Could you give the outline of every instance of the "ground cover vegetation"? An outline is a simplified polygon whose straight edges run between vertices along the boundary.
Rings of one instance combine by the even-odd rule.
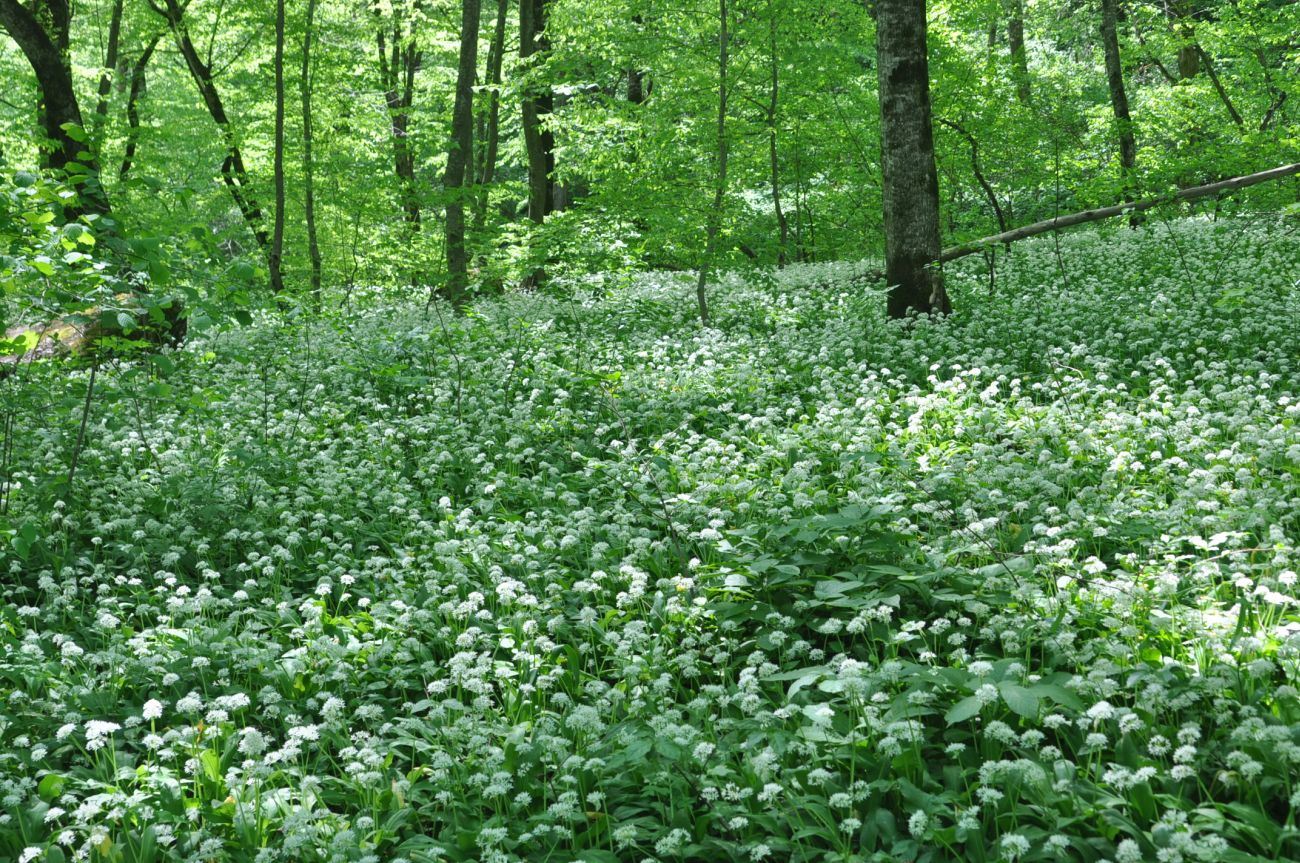
[[[1300,98],[1300,4],[1283,0],[496,0],[0,0],[0,744],[0,863],[516,863],[685,863],[689,861],[1244,863],[1300,860]]]
[[[725,276],[715,289],[715,329],[690,332],[689,276],[663,273],[586,286],[569,297],[507,296],[439,326],[432,312],[381,305],[321,328],[289,328],[275,319],[193,341],[162,392],[129,373],[104,384],[68,503],[38,500],[42,471],[62,475],[78,430],[74,411],[18,433],[6,504],[18,531],[7,553],[0,718],[4,846],[14,859],[451,860],[661,859],[1278,860],[1297,856],[1297,519],[1300,515],[1299,233],[1270,219],[1193,221],[1061,239],[1071,289],[1061,290],[1053,241],[1023,243],[991,294],[981,265],[948,275],[961,312],[940,323],[887,322],[879,294],[856,281],[865,264],[796,265],[766,276]],[[37,369],[28,385],[45,390],[66,368]]]

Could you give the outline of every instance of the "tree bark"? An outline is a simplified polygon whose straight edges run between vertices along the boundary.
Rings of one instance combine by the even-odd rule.
[[[1300,163],[1295,163],[1210,184],[1182,189],[1170,194],[1059,216],[943,250],[935,259],[939,262],[949,262],[981,251],[991,245],[1010,243],[1062,229],[1150,209],[1168,203],[1197,200],[1300,174]]]
[[[552,210],[553,201],[554,145],[553,133],[546,127],[545,122],[552,109],[553,99],[550,87],[533,81],[526,92],[523,102],[523,128],[528,165],[529,187],[529,217],[534,223],[541,224]],[[545,32],[549,0],[520,0],[520,58],[526,60],[544,54],[550,49]]]
[[[462,0],[462,14],[458,70],[449,149],[444,184],[448,199],[446,207],[446,237],[448,268],[447,297],[457,307],[464,302],[468,288],[468,259],[466,240],[463,187],[471,160],[473,121],[473,90],[477,67],[477,50],[480,16],[480,0]]]
[[[1014,80],[1016,88],[1017,99],[1023,106],[1031,104],[1032,94],[1027,59],[1027,53],[1024,41],[1024,0],[1007,0],[1007,35]]]
[[[520,0],[520,57],[528,66],[526,73],[534,77],[526,88],[522,102],[522,126],[528,170],[528,217],[536,225],[541,225],[552,211],[554,200],[554,135],[546,126],[546,120],[554,105],[550,87],[537,81],[536,59],[547,51],[549,46],[545,33],[548,0]],[[538,266],[522,280],[525,287],[535,287],[545,280],[545,267]]]
[[[84,132],[69,132],[63,127],[70,126],[85,130],[66,58],[70,12],[63,0],[45,0],[37,6],[53,24],[54,34],[48,33],[34,13],[14,0],[0,0],[0,24],[20,48],[35,73],[39,90],[41,120],[46,138],[53,144],[45,156],[47,168],[67,174],[71,178],[81,177],[79,203],[64,209],[66,217],[75,218],[83,214],[108,215],[110,211],[108,199],[99,181],[98,161],[77,136],[84,137]]]
[[[161,0],[165,5],[160,8],[149,0],[155,11],[166,19],[190,74],[208,110],[220,133],[227,152],[221,167],[223,181],[254,239],[260,252],[266,254],[270,245],[262,211],[251,190],[248,175],[237,138],[214,80],[211,68],[200,56],[189,34],[184,17],[184,8],[175,0]]]
[[[104,61],[98,85],[98,96],[94,118],[95,129],[94,138],[97,148],[102,142],[104,124],[106,124],[109,99],[113,78],[117,71],[121,28],[124,0],[114,0],[111,11],[109,29]]]
[[[398,183],[404,219],[413,232],[418,229],[421,219],[420,205],[415,182],[414,155],[409,138],[410,111],[413,104],[415,76],[423,58],[416,42],[416,23],[413,15],[408,26],[404,26],[402,18],[395,9],[393,15],[390,47],[385,31],[386,23],[381,19],[376,33],[381,79],[385,102],[389,115],[394,158],[394,170]],[[375,5],[375,15],[382,16],[380,7]]]
[[[780,60],[777,49],[777,19],[774,4],[769,0],[768,8],[769,26],[770,89],[766,117],[768,132],[770,178],[772,200],[779,233],[777,267],[784,267],[787,262],[787,252],[789,233],[789,225],[782,206],[779,169],[778,128],[777,120],[779,103],[780,67]]]
[[[479,168],[475,176],[480,187],[475,206],[475,226],[480,227],[485,223],[489,199],[488,187],[494,180],[499,147],[500,103],[505,30],[509,4],[508,0],[498,0],[497,14],[487,63],[488,97],[489,102],[481,133],[477,137],[480,155]]]
[[[284,288],[282,269],[285,217],[284,137],[285,117],[284,54],[285,34],[285,0],[276,0],[274,65],[275,91],[274,147],[273,160],[274,215],[272,243],[268,260],[271,291],[275,294],[280,294]]]
[[[1132,200],[1133,175],[1136,165],[1136,144],[1123,74],[1122,63],[1117,32],[1118,0],[1101,0],[1101,30],[1108,87],[1119,140],[1121,173],[1126,200]]]
[[[930,266],[940,255],[938,192],[930,103],[925,0],[881,0],[877,5],[877,64],[879,81],[882,139],[883,216],[886,251],[886,275],[889,285],[887,308],[890,318],[902,318],[911,313],[949,313],[950,305],[941,273]]]
[[[1224,105],[1235,125],[1244,129],[1244,119],[1239,113],[1216,72],[1209,56],[1199,45],[1195,45],[1194,49],[1201,62],[1217,94]]]
[[[706,230],[706,241],[704,253],[699,269],[696,288],[697,304],[702,326],[709,326],[709,312],[706,289],[707,280],[716,252],[718,236],[720,232],[725,198],[728,162],[728,144],[726,124],[728,105],[729,40],[729,13],[727,0],[719,0],[719,58],[718,62],[719,90],[717,121],[717,160],[714,195]]]
[[[308,0],[305,16],[300,85],[302,113],[303,164],[304,178],[304,212],[310,264],[310,288],[314,307],[319,310],[322,304],[322,265],[315,216],[312,95],[311,58],[314,18],[317,0]]]
[[[125,181],[133,165],[136,153],[140,125],[138,108],[139,100],[146,88],[145,70],[157,46],[160,37],[155,36],[146,46],[138,59],[133,65],[130,86],[126,108],[128,127],[125,148],[119,171],[119,181]]]

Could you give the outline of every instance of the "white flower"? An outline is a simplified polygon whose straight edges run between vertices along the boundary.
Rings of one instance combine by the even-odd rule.
[[[1108,702],[1103,700],[1098,702],[1088,709],[1087,714],[1088,718],[1095,722],[1109,720],[1115,715],[1115,710]]]
[[[1031,847],[1029,840],[1018,834],[1014,833],[1010,833],[1002,836],[999,843],[1002,853],[1007,860],[1015,860],[1023,854],[1027,853]]]
[[[96,720],[92,720],[86,723],[86,727],[85,734],[88,741],[95,740],[105,737],[121,729],[120,724]]]
[[[150,699],[143,704],[142,713],[142,717],[146,720],[156,720],[162,716],[163,706],[161,702],[155,699]]]

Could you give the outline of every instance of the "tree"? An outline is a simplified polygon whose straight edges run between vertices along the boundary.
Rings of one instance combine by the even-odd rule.
[[[1115,119],[1120,149],[1120,162],[1126,201],[1132,198],[1133,175],[1136,165],[1136,146],[1124,78],[1117,32],[1118,0],[1101,0],[1101,30],[1106,74],[1112,111]]]
[[[480,131],[475,137],[477,158],[477,169],[474,173],[480,190],[475,203],[475,225],[481,228],[486,219],[488,202],[488,188],[494,179],[499,148],[500,102],[504,45],[509,0],[498,0],[497,14],[487,62],[488,103],[486,111],[480,111]]]
[[[226,150],[221,169],[223,182],[261,252],[266,253],[270,245],[261,208],[253,194],[239,141],[228,115],[220,92],[216,86],[211,63],[202,58],[191,37],[184,14],[185,7],[174,0],[162,0],[164,5],[160,7],[152,0],[148,0],[153,10],[165,19],[175,39],[187,69],[212,119],[217,126]]]
[[[549,0],[520,0],[520,59],[531,62],[528,71],[530,76],[522,103],[522,122],[528,168],[529,187],[528,210],[529,217],[535,224],[542,224],[553,208],[554,194],[554,136],[547,124],[553,105],[551,88],[538,80],[536,60],[544,57],[550,46],[546,31]]]
[[[409,138],[411,110],[413,106],[416,74],[422,62],[422,55],[417,42],[418,10],[399,2],[391,5],[391,20],[385,22],[383,9],[378,2],[372,7],[378,20],[376,35],[381,84],[389,118],[394,164],[405,220],[413,233],[417,230],[421,220],[420,203],[416,188],[414,152]]]
[[[947,314],[951,309],[940,272],[930,266],[940,255],[938,188],[932,127],[924,0],[881,0],[877,5],[877,60],[881,123],[883,215],[888,292],[887,310],[890,317],[901,318],[911,312]]]
[[[284,163],[285,92],[284,75],[285,18],[284,0],[276,0],[274,69],[275,85],[275,106],[273,172],[274,206],[273,235],[268,261],[271,291],[278,294],[283,291],[282,263],[285,221],[285,186]]]
[[[1032,99],[1027,54],[1024,38],[1024,0],[1006,0],[1007,12],[1007,37],[1018,101],[1023,105],[1029,106]]]
[[[103,127],[107,118],[108,103],[114,74],[117,69],[124,0],[114,0],[110,15],[109,29],[104,59],[98,86],[98,96],[94,118],[96,126],[94,138],[97,147],[102,143]]]
[[[87,140],[69,66],[66,60],[71,12],[65,0],[37,0],[35,7],[40,15],[12,0],[0,0],[0,24],[19,47],[35,74],[39,91],[39,112],[45,135],[52,146],[44,151],[47,167],[81,180],[81,199],[78,205],[64,209],[69,219],[85,213],[104,215],[109,214],[109,201],[99,181],[98,162],[93,151],[87,148]],[[42,19],[51,22],[52,34],[40,23]]]
[[[462,0],[462,12],[459,57],[449,150],[443,186],[447,195],[445,231],[448,263],[447,298],[456,306],[464,302],[468,288],[468,258],[467,254],[463,187],[471,162],[473,111],[473,90],[477,67],[477,50],[480,16],[480,0]]]
[[[725,200],[728,164],[728,144],[726,123],[728,106],[729,38],[729,16],[727,0],[718,0],[718,77],[717,134],[717,157],[713,201],[708,216],[704,255],[698,271],[696,291],[698,309],[702,325],[709,326],[709,315],[706,288],[709,271],[716,253]]]
[[[314,32],[313,28],[317,0],[308,0],[305,15],[300,85],[302,117],[304,213],[310,265],[310,287],[313,303],[318,310],[322,303],[322,263],[315,214],[315,168],[313,150],[312,78],[311,50]]]
[[[784,267],[787,261],[787,252],[789,236],[789,223],[782,207],[778,139],[778,118],[781,58],[778,49],[778,19],[777,10],[773,2],[769,0],[767,9],[768,19],[770,86],[765,118],[768,134],[771,196],[779,233],[777,261],[778,267]]]
[[[119,182],[123,182],[127,179],[136,155],[140,122],[138,109],[139,101],[145,90],[146,84],[146,69],[161,37],[155,36],[149,41],[132,67],[126,110],[128,125],[127,136],[119,172]]]

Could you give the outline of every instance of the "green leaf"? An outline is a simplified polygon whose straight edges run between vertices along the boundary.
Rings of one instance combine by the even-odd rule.
[[[50,773],[43,777],[38,784],[37,789],[38,795],[44,800],[48,802],[53,800],[60,795],[67,781],[65,776],[58,774]]]
[[[1029,691],[1040,697],[1045,697],[1060,705],[1076,710],[1083,710],[1083,703],[1078,696],[1060,685],[1048,683],[1038,683],[1029,687]]]
[[[951,725],[965,721],[975,716],[981,711],[982,703],[977,696],[972,695],[961,700],[946,712],[944,717],[947,724]]]
[[[221,761],[220,756],[215,750],[207,749],[202,752],[200,756],[200,761],[205,775],[208,779],[219,782],[222,776],[220,763]]]
[[[72,123],[63,123],[60,127],[71,140],[81,143],[88,142],[88,137],[85,131],[79,125]]]
[[[1040,699],[1031,690],[1010,681],[1004,680],[997,685],[1004,700],[1013,712],[1023,717],[1032,719],[1038,716]]]
[[[155,286],[163,286],[167,284],[170,278],[170,268],[165,262],[157,259],[149,260],[148,270],[151,282]]]

